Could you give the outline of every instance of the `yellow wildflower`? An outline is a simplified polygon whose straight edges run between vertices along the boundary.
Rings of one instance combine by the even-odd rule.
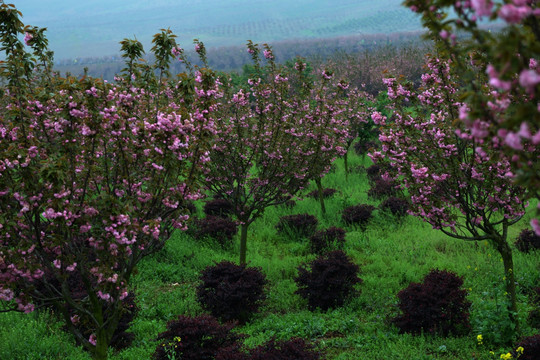
[[[480,333],[478,336],[477,334],[477,341],[479,345],[481,345],[483,341],[483,337]]]

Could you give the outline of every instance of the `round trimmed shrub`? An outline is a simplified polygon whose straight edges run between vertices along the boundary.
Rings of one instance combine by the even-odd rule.
[[[297,214],[295,215],[289,215],[281,217],[276,227],[278,233],[282,234],[284,233],[290,236],[294,236],[307,237],[314,233],[318,224],[318,220],[315,216],[308,214]]]
[[[243,265],[237,265],[228,261],[224,261],[209,267],[202,271],[201,278],[202,283],[197,287],[197,298],[202,307],[216,317],[223,321],[227,321],[236,320],[241,323],[245,323],[259,308],[266,297],[264,292],[264,288],[267,283],[265,276],[259,268],[249,268]]]
[[[203,210],[206,215],[225,217],[227,217],[232,214],[233,210],[233,206],[228,200],[224,199],[217,198],[217,199],[212,200],[205,203]]]
[[[249,359],[254,360],[317,360],[321,359],[320,354],[314,350],[314,346],[299,338],[294,338],[284,341],[276,341],[273,339],[264,344],[252,349],[249,354]]]
[[[540,236],[536,235],[534,231],[528,229],[524,229],[519,235],[517,240],[515,244],[518,250],[525,253],[536,250],[540,249]]]
[[[383,199],[387,197],[394,196],[398,193],[393,182],[391,181],[380,178],[376,178],[372,182],[371,188],[368,191],[368,197],[375,199]]]
[[[324,253],[330,249],[335,250],[343,248],[345,241],[345,236],[346,232],[343,228],[331,227],[326,230],[318,231],[313,234],[310,238],[310,245],[312,253],[320,254]]]
[[[324,188],[323,191],[323,198],[328,198],[334,195],[337,191],[336,189],[330,188]],[[319,194],[318,190],[315,190],[308,193],[308,197],[312,197],[313,198],[318,199]]]
[[[529,336],[524,338],[519,342],[515,348],[523,347],[523,354],[518,358],[521,360],[536,360],[540,359],[540,334]]]
[[[223,246],[232,241],[233,237],[238,233],[237,225],[235,222],[228,218],[217,216],[209,215],[203,219],[199,219],[195,220],[195,237],[198,238],[210,237],[217,240]]]
[[[387,211],[391,213],[395,216],[401,217],[406,215],[409,208],[409,204],[407,200],[392,196],[382,202],[380,206],[381,210]]]
[[[322,310],[326,310],[337,307],[342,306],[348,297],[355,291],[354,286],[361,283],[363,281],[358,277],[359,267],[351,261],[347,255],[341,250],[335,250],[317,258],[308,264],[301,265],[298,269],[299,273],[295,280],[298,287],[295,293],[307,300],[309,309],[314,310],[318,308]]]
[[[159,334],[157,338],[158,344],[153,356],[154,360],[169,360],[173,355],[175,359],[190,360],[213,360],[218,352],[222,349],[232,349],[239,348],[239,341],[243,337],[230,331],[235,326],[231,324],[222,325],[213,317],[209,315],[203,315],[195,317],[189,317],[181,315],[176,319],[168,322],[166,331]]]
[[[372,217],[372,213],[375,208],[374,206],[365,204],[359,204],[361,205],[352,206],[345,208],[342,213],[342,219],[345,223],[349,225],[356,224],[361,225],[359,226],[364,227]]]
[[[380,177],[381,173],[381,166],[377,164],[374,164],[372,165],[366,169],[366,173],[369,180],[372,181]]]
[[[463,279],[452,272],[435,269],[426,275],[422,283],[412,283],[405,289],[400,291],[397,296],[399,300],[398,306],[402,314],[392,320],[402,333],[420,334],[421,332],[446,336],[450,334],[459,335],[466,334],[470,330],[469,317],[469,310],[471,303],[466,300],[467,291],[462,289]]]

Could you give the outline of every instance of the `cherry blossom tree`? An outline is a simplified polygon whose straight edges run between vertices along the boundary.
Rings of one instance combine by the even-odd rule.
[[[164,82],[160,94],[151,93],[147,89],[131,86],[120,79],[116,85],[89,78],[60,77],[49,73],[45,77],[37,76],[34,59],[17,36],[25,34],[20,14],[12,5],[0,4],[0,38],[6,58],[0,69],[6,84],[2,89],[0,124],[0,302],[4,311],[16,310],[30,312],[38,305],[52,305],[63,317],[67,327],[95,359],[106,359],[108,347],[122,311],[122,300],[128,296],[130,279],[137,264],[143,257],[161,248],[174,229],[185,229],[188,214],[186,202],[200,197],[201,175],[208,162],[208,151],[215,131],[212,116],[218,91],[211,71],[200,70],[193,78],[193,101],[187,106],[181,97],[172,99],[176,83]],[[44,34],[31,29],[24,38],[39,56],[47,48]],[[76,296],[70,284],[74,278],[83,289],[84,296]],[[80,322],[92,331],[89,336],[80,330]],[[160,61],[161,71],[167,67]]]
[[[376,124],[380,125],[382,150],[370,155],[376,161],[388,161],[392,169],[384,175],[399,181],[411,198],[411,213],[451,237],[469,241],[488,240],[503,259],[506,291],[509,295],[509,315],[517,329],[517,317],[516,287],[512,251],[507,239],[509,227],[519,221],[524,213],[525,190],[513,183],[507,174],[511,171],[510,160],[491,147],[486,147],[467,132],[456,127],[463,104],[459,100],[459,94],[449,62],[432,57],[428,62],[429,72],[422,76],[423,85],[416,93],[410,86],[396,78],[388,78],[384,80],[388,87],[388,96],[394,101],[395,111],[389,119],[376,112],[372,116]]]
[[[424,26],[428,28],[430,37],[440,40],[444,45],[455,66],[459,68],[463,88],[467,90],[464,94],[460,118],[477,142],[487,144],[509,158],[512,169],[506,174],[518,184],[528,189],[528,197],[540,199],[540,69],[538,63],[540,56],[540,3],[535,0],[506,0],[502,1],[482,0],[460,1],[430,0],[405,0],[405,5],[421,15]],[[540,223],[537,217],[530,222],[536,234],[540,235]],[[478,77],[478,73],[487,75],[487,81]],[[464,33],[471,36],[458,38],[458,33]],[[493,30],[487,25],[493,25]],[[472,61],[474,67],[469,66]],[[485,90],[489,84],[489,91]]]
[[[241,226],[240,264],[246,264],[248,226],[264,213],[267,207],[284,203],[312,180],[319,178],[325,174],[336,157],[343,154],[347,133],[347,122],[337,116],[340,110],[322,89],[330,85],[331,75],[324,73],[318,90],[301,77],[306,64],[298,60],[295,67],[296,74],[287,74],[286,69],[275,64],[271,47],[265,46],[262,50],[268,66],[263,70],[267,77],[261,77],[263,73],[259,56],[260,48],[250,42],[247,47],[254,60],[256,76],[249,80],[250,89],[243,89],[225,96],[216,115],[217,132],[218,138],[211,152],[212,163],[207,178],[210,190],[217,196],[228,200],[233,206],[234,212]],[[301,86],[291,86],[291,76],[299,76]]]

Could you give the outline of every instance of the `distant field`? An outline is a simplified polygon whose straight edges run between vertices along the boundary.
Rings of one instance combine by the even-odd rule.
[[[338,36],[392,33],[421,30],[420,22],[415,14],[401,5],[402,0],[293,0],[157,0],[153,1],[133,0],[129,2],[118,0],[95,0],[83,2],[69,2],[61,0],[25,0],[14,3],[23,13],[25,23],[48,28],[51,49],[55,51],[57,59],[111,55],[119,51],[118,42],[126,37],[137,37],[148,50],[152,35],[162,28],[170,27],[179,37],[179,43],[188,44],[194,38],[199,38],[209,46],[224,46],[244,44],[248,38],[257,42],[272,42],[291,39],[329,38]]]

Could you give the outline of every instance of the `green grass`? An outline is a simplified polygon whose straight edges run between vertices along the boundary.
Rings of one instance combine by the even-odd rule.
[[[261,267],[269,282],[267,300],[260,312],[247,324],[235,330],[247,334],[246,347],[253,347],[271,338],[284,339],[296,336],[310,340],[332,360],[381,359],[493,359],[511,349],[490,345],[489,341],[497,341],[497,334],[504,330],[506,315],[504,310],[503,267],[498,255],[486,242],[467,242],[449,238],[417,219],[409,216],[400,221],[378,210],[365,231],[343,224],[340,215],[344,207],[361,203],[380,204],[367,198],[368,183],[361,167],[369,162],[350,153],[350,169],[357,169],[345,180],[342,161],[338,160],[336,169],[323,179],[323,186],[338,189],[338,193],[326,201],[328,213],[323,216],[316,200],[304,196],[291,210],[281,206],[268,209],[264,216],[251,225],[248,236],[248,265]],[[136,336],[132,348],[117,353],[111,352],[111,359],[150,359],[156,345],[154,340],[159,332],[165,330],[166,322],[181,314],[196,315],[204,312],[196,300],[195,291],[200,271],[207,266],[224,259],[237,261],[239,250],[238,238],[229,249],[222,249],[211,240],[197,241],[185,233],[175,233],[163,250],[141,261],[132,285],[141,311],[130,329]],[[300,264],[313,259],[307,240],[278,236],[275,225],[281,216],[302,213],[316,215],[320,229],[336,226],[347,229],[345,250],[360,267],[363,282],[357,289],[357,293],[344,307],[324,312],[309,312],[305,301],[295,294],[296,286],[293,279]],[[469,290],[468,298],[473,304],[471,310],[472,331],[467,337],[444,337],[400,335],[389,321],[397,312],[397,293],[413,281],[419,281],[432,268],[451,270],[464,277],[464,287]],[[73,338],[61,331],[61,325],[49,313],[0,314],[0,360],[29,359],[89,359],[88,355],[75,345]],[[525,335],[539,333],[524,321],[532,307],[529,296],[532,288],[540,285],[540,252],[523,254],[514,249],[515,271],[519,285],[518,296],[521,324]],[[512,241],[528,223],[533,209],[511,230],[509,237]],[[475,338],[481,332],[486,344],[479,347]],[[315,189],[314,184],[306,193]]]

